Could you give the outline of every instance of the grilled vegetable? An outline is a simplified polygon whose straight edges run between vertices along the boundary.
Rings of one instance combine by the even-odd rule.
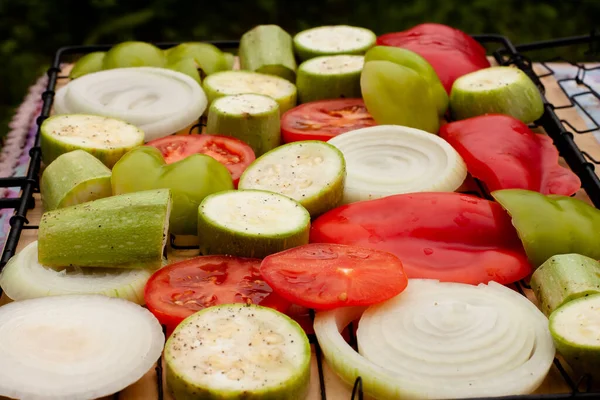
[[[123,268],[159,268],[162,264],[163,250],[167,240],[168,224],[171,206],[171,196],[169,190],[162,189],[115,196],[43,213],[39,226],[38,255],[39,262],[46,266],[63,268],[67,266]]]
[[[200,252],[205,255],[219,254],[232,255],[243,257],[263,258],[268,255],[290,248],[308,243],[310,223],[310,215],[299,203],[287,197],[274,193],[256,190],[240,190],[236,191],[225,191],[208,196],[202,202],[199,208],[198,233],[200,244]]]
[[[272,309],[254,305],[230,304],[211,307],[190,316],[179,325],[166,343],[165,354],[167,382],[177,400],[200,399],[223,399],[268,400],[272,399],[303,400],[306,396],[310,378],[310,362],[311,352],[308,339],[299,325],[288,317]]]

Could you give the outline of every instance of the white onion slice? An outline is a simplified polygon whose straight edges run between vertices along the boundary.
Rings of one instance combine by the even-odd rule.
[[[33,299],[10,303],[0,308],[0,396],[29,400],[67,400],[94,399],[118,392],[140,379],[158,359],[164,346],[164,337],[160,324],[150,312],[140,306],[125,300],[98,295],[68,295]]]
[[[136,67],[105,70],[83,76],[68,83],[55,94],[54,107],[56,114],[91,114],[123,119],[144,131],[146,142],[175,133],[195,123],[206,109],[207,103],[206,95],[198,83],[185,74],[166,69],[149,67]]]
[[[66,268],[60,271],[43,266],[38,261],[38,250],[37,241],[34,241],[10,259],[0,274],[0,286],[9,298],[16,301],[40,297],[73,294],[101,294],[112,297],[119,297],[140,304],[144,304],[144,298],[143,293],[145,285],[153,271],[145,269],[103,268]]]
[[[527,394],[539,387],[551,367],[555,352],[546,317],[526,298],[508,288],[494,282],[477,286],[428,280],[410,280],[406,290],[394,298],[366,309],[360,320],[357,335],[360,354],[356,352],[345,342],[339,332],[362,313],[362,308],[344,308],[317,314],[314,329],[328,364],[350,385],[360,375],[366,394],[378,399],[419,399],[462,398]]]
[[[347,174],[345,182],[344,203],[348,203],[379,198],[396,194],[420,192],[452,192],[460,187],[467,175],[466,165],[461,157],[452,146],[443,139],[430,133],[409,127],[394,125],[380,125],[350,131],[337,136],[327,141],[342,152],[346,162]]]

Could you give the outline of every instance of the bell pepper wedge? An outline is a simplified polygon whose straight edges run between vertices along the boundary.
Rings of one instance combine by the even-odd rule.
[[[537,192],[519,189],[507,189],[490,193],[494,198],[510,215],[530,261],[534,268],[538,267],[551,257],[560,254],[577,253],[597,260],[600,259],[600,210],[580,200],[571,197],[556,195],[550,195],[546,196]]]
[[[548,136],[532,132],[526,124],[510,116],[497,114],[489,114],[449,123],[441,127],[439,135],[454,147],[464,160],[471,175],[484,183],[489,191],[508,189],[523,189],[535,191],[545,194],[556,194],[570,196],[578,191],[582,182],[572,171],[559,165],[559,153]]]
[[[466,194],[437,192],[403,194],[345,205],[329,211],[316,219],[312,225],[310,239],[311,243],[330,243],[349,244],[386,251],[395,255],[402,261],[407,276],[411,279],[436,279],[442,281],[476,284],[494,281],[503,284],[515,282],[529,275],[531,270],[527,257],[509,216],[497,203]]]
[[[450,93],[452,85],[457,78],[471,72],[490,67],[490,63],[486,56],[485,49],[474,39],[462,31],[442,24],[427,23],[418,25],[405,31],[385,34],[377,37],[377,45],[400,47],[416,52],[428,61],[434,68],[447,92]]]

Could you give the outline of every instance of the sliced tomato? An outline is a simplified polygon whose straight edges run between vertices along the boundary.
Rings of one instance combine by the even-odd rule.
[[[319,140],[326,141],[337,135],[345,132],[375,125],[376,123],[368,112],[362,98],[354,99],[340,99],[324,100],[306,103],[296,107],[283,114],[281,122],[282,138],[285,143],[308,140]]]
[[[167,164],[170,164],[197,153],[208,155],[215,159],[225,166],[229,171],[236,187],[241,175],[248,166],[255,160],[255,156],[254,152],[250,146],[244,142],[235,138],[226,136],[201,134],[201,135],[191,134],[193,135],[174,135],[161,138],[148,142],[146,145],[155,147],[160,150]]]
[[[318,310],[324,310],[347,306],[365,306],[381,302],[395,296],[404,290],[408,281],[403,269],[402,263],[395,255],[382,251],[354,246],[335,244],[308,244],[268,256],[261,262],[260,271],[266,282],[282,297],[295,304]]]
[[[157,271],[151,276],[146,285],[144,295],[147,307],[157,318],[170,331],[188,316],[202,309],[219,304],[240,303],[257,304],[285,312],[291,304],[275,293],[270,286],[261,278],[259,267],[262,260],[219,255],[217,256],[201,256],[169,265]]]

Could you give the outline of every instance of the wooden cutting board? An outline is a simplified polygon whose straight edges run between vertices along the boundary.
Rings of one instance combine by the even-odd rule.
[[[105,399],[136,400],[158,400],[158,391],[156,370],[152,369],[140,380],[117,395],[108,397]],[[328,368],[327,364],[323,362],[323,373],[326,398],[330,400],[351,400],[351,388],[346,385]],[[572,390],[562,377],[557,367],[553,366],[545,381],[535,393],[567,393]],[[553,76],[542,78],[542,82],[546,88],[546,97],[555,105],[567,104],[568,101]],[[600,159],[600,145],[590,133],[585,135],[576,135],[576,140],[581,149],[587,152],[596,159]],[[318,400],[322,398],[320,388],[319,370],[313,347],[311,383],[308,400]],[[560,118],[567,120],[577,129],[585,129],[585,123],[574,108],[559,111]],[[192,250],[175,250],[169,246],[168,253],[169,262],[173,262],[195,256],[196,252]],[[42,210],[39,194],[35,194],[36,207],[27,214],[31,226],[38,226]],[[19,251],[32,241],[37,240],[37,229],[24,229],[17,250]],[[579,190],[577,197],[589,203],[589,199],[583,190]],[[173,400],[164,383],[164,399]],[[536,302],[530,290],[523,288],[529,298]],[[67,75],[69,70],[67,66],[61,75]],[[4,296],[0,301],[0,305],[8,301]],[[60,80],[59,85],[64,84],[65,80]],[[560,161],[565,165],[564,161]]]

